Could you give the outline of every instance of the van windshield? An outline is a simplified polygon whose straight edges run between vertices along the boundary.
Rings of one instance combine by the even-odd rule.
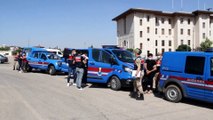
[[[134,57],[132,53],[128,51],[122,50],[112,50],[112,51],[120,61],[124,62],[133,63],[134,61],[133,57],[134,59]]]

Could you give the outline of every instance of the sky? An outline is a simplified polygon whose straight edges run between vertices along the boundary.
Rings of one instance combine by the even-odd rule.
[[[101,45],[112,45],[117,44],[116,29],[116,22],[111,20],[115,17],[119,15],[127,10],[131,8],[138,8],[158,10],[174,12],[177,11],[183,11],[190,12],[194,11],[198,9],[203,10],[209,8],[213,8],[213,0],[0,0],[0,45],[5,44],[10,46],[14,45],[23,47],[40,45],[46,47],[58,47],[62,49],[66,47],[73,48],[86,48],[92,45],[95,47],[101,47]]]

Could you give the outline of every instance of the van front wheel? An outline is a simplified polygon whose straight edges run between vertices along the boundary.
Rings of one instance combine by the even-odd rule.
[[[166,89],[164,93],[166,100],[177,103],[178,102],[182,99],[182,95],[181,91],[179,87],[175,85],[169,85]]]
[[[54,75],[56,72],[55,67],[51,65],[50,67],[49,65],[49,71],[48,71],[50,75]]]
[[[121,83],[119,79],[115,76],[113,76],[110,80],[110,85],[112,90],[119,90],[121,87]]]

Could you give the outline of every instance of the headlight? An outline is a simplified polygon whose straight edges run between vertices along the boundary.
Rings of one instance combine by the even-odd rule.
[[[132,71],[132,69],[128,67],[125,66],[124,69],[125,72],[127,72],[131,73]]]

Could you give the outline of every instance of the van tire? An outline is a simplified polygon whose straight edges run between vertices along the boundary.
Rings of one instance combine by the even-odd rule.
[[[49,67],[48,72],[50,75],[54,75],[56,72],[56,70],[54,66],[52,65],[50,66]]]
[[[118,77],[114,76],[112,78],[111,76],[110,82],[110,86],[112,90],[119,90],[121,87],[121,83]]]
[[[171,102],[175,102],[175,103],[179,102],[182,98],[182,93],[179,87],[175,85],[171,85],[167,86],[164,93],[165,99]]]
[[[31,68],[29,64],[26,65],[26,70],[27,72],[31,72],[32,70],[32,66]]]

